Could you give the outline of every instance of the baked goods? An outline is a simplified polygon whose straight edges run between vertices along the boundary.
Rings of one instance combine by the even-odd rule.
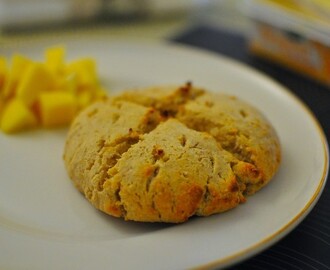
[[[68,135],[64,152],[64,160],[69,175],[76,186],[96,208],[111,215],[129,220],[152,222],[183,222],[193,215],[206,216],[228,210],[245,201],[247,196],[254,193],[269,182],[279,167],[281,155],[278,137],[270,124],[259,111],[239,99],[223,94],[208,92],[189,83],[183,86],[173,87],[157,87],[140,90],[127,91],[94,104],[83,111],[73,122]]]

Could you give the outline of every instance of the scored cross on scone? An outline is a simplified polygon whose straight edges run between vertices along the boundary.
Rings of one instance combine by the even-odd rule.
[[[209,92],[188,83],[182,86],[160,87],[127,91],[92,105],[79,114],[71,126],[67,139],[64,152],[64,160],[69,175],[76,186],[95,207],[108,214],[128,220],[151,222],[183,222],[193,215],[206,216],[228,210],[245,201],[247,196],[256,192],[270,181],[278,169],[281,157],[280,142],[273,127],[257,109],[235,97],[224,94]]]

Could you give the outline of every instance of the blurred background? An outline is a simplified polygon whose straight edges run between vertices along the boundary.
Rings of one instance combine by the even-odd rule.
[[[56,24],[58,25],[76,22],[80,24],[84,22],[92,23],[99,22],[109,22],[134,20],[135,22],[148,19],[148,23],[151,19],[155,20],[174,19],[187,19],[188,21],[203,17],[203,19],[227,23],[228,18],[236,27],[237,11],[237,7],[244,2],[241,0],[171,0],[166,1],[160,0],[59,0],[55,1],[49,0],[0,0],[0,25],[2,29],[11,30],[18,29],[22,30],[31,27],[48,26]]]
[[[330,85],[330,0],[166,0],[48,0],[0,0],[0,42],[4,43],[13,41],[30,39],[39,36],[71,34],[88,34],[92,31],[99,34],[124,36],[154,39],[171,39],[190,29],[201,25],[241,34],[247,41],[247,47],[250,53],[271,61],[297,72],[324,84]]]
[[[60,28],[80,30],[90,27],[103,27],[110,31],[115,31],[119,28],[121,31],[130,30],[133,26],[134,30],[142,29],[143,35],[158,36],[167,33],[172,33],[188,25],[198,23],[208,23],[243,31],[246,27],[246,21],[238,7],[243,4],[243,0],[170,0],[166,1],[162,0],[59,0],[55,1],[49,0],[0,0],[0,27],[3,34],[17,34],[26,31],[39,31]],[[153,29],[145,31],[148,27]]]

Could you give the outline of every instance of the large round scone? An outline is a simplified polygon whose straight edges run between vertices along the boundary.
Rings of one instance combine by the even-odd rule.
[[[111,215],[129,220],[153,222],[183,222],[193,215],[206,216],[228,210],[245,201],[245,196],[253,193],[269,182],[276,172],[280,162],[280,145],[274,129],[259,111],[236,98],[221,94],[211,93],[188,84],[181,87],[167,87],[128,91],[92,105],[83,111],[73,122],[68,135],[64,153],[65,164],[69,175],[77,187],[95,207]]]

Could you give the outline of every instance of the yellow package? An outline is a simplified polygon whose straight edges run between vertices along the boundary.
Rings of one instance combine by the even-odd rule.
[[[254,24],[254,28],[249,37],[249,48],[252,53],[261,57],[288,68],[328,85],[330,85],[330,20],[319,14],[317,10],[310,4],[305,1],[293,0],[250,0],[247,10],[247,14],[253,19]]]

